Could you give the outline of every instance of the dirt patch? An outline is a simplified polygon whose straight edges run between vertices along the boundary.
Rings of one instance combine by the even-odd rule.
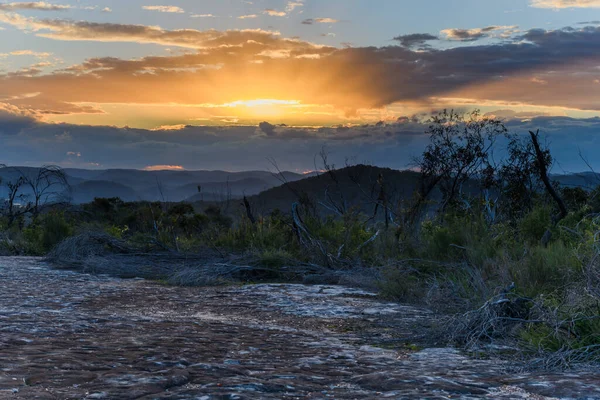
[[[2,258],[0,264],[0,398],[15,399],[200,399],[405,398],[507,398],[600,398],[600,373],[548,374],[511,374],[506,372],[506,365],[496,360],[473,360],[453,349],[432,347],[425,334],[436,317],[428,310],[379,301],[371,292],[328,285],[254,285],[218,288],[174,288],[139,280],[127,280],[52,270],[40,260],[32,258]]]

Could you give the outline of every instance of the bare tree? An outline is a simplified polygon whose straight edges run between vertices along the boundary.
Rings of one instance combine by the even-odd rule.
[[[14,181],[9,181],[5,183],[8,190],[8,196],[5,204],[4,213],[8,218],[8,223],[10,227],[13,224],[17,218],[30,212],[32,207],[30,202],[27,202],[27,195],[21,191],[25,183],[25,179],[21,176]]]
[[[54,165],[45,165],[35,170],[33,173],[27,173],[23,171],[19,171],[24,180],[24,185],[28,186],[31,192],[31,211],[34,216],[38,216],[44,207],[55,204],[69,203],[71,199],[71,188],[68,182],[67,176],[61,167]]]
[[[550,181],[548,174],[548,168],[544,151],[542,150],[538,140],[539,134],[539,130],[536,132],[529,131],[534,148],[539,169],[540,177],[549,194],[557,204],[560,213],[556,220],[566,217],[568,213],[566,205]]]
[[[243,197],[243,205],[244,205],[247,217],[253,225],[254,224],[256,223],[256,220],[253,214],[251,206],[249,201],[245,194]]]
[[[30,214],[36,217],[46,206],[70,202],[71,196],[71,189],[65,173],[60,167],[52,165],[47,165],[40,168],[28,170],[12,167],[5,167],[14,177],[5,182],[8,192],[4,213],[9,219],[11,225],[19,216]]]
[[[330,164],[328,160],[328,154],[324,146],[320,151],[319,155],[322,161],[323,169],[332,182],[335,190],[339,199],[334,198],[334,194],[332,194],[331,185],[327,185],[325,192],[326,200],[318,202],[324,207],[340,216],[342,216],[346,214],[348,210],[347,202],[345,197],[343,188],[341,184],[334,164]]]
[[[271,172],[272,175],[282,183],[282,185],[289,189],[294,195],[297,199],[299,203],[304,209],[305,211],[314,215],[317,214],[315,201],[308,193],[299,189],[296,185],[292,185],[290,181],[287,178],[284,172],[280,168],[278,164],[274,158],[267,158],[267,161],[272,165],[276,172]]]

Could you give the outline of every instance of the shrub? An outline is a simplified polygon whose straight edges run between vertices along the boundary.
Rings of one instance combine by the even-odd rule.
[[[426,291],[424,282],[419,278],[415,272],[410,270],[396,267],[388,267],[383,270],[381,281],[379,283],[379,287],[380,293],[384,298],[398,301],[411,302],[425,297]]]
[[[516,259],[512,265],[511,271],[513,279],[519,289],[529,296],[534,296],[541,293],[550,293],[556,290],[564,289],[574,278],[577,273],[581,271],[581,264],[573,250],[565,246],[560,240],[549,244],[547,248],[540,246],[531,247],[525,257],[519,263]]]
[[[269,268],[275,270],[279,269],[293,261],[294,257],[288,252],[284,250],[266,250],[258,254],[259,259],[258,264],[266,268]]]
[[[551,209],[547,206],[540,206],[536,207],[520,221],[519,227],[522,239],[526,242],[532,244],[539,243],[551,223]]]
[[[66,219],[63,213],[59,212],[52,212],[41,217],[29,226],[23,229],[23,237],[26,243],[25,248],[26,253],[33,255],[44,255],[62,241],[72,235],[74,231],[73,227]]]
[[[73,234],[72,226],[67,221],[63,213],[54,213],[54,212],[45,216],[42,223],[42,244],[43,248],[46,252],[51,250],[55,246],[65,239]]]

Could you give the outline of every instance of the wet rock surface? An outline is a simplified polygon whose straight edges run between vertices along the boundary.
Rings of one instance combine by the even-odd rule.
[[[600,399],[600,373],[532,374],[509,374],[502,362],[491,360],[473,360],[453,349],[432,347],[427,341],[428,326],[435,317],[427,310],[379,301],[371,293],[336,286],[258,285],[218,288],[173,288],[142,280],[125,280],[53,270],[37,258],[1,258],[0,266],[0,398],[15,399],[324,399],[390,398],[467,399],[489,398],[500,399],[529,398]]]

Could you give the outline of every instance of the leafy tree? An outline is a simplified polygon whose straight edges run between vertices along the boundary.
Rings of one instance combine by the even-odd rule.
[[[533,208],[535,197],[543,189],[543,184],[540,178],[540,164],[536,155],[533,142],[527,138],[514,135],[510,135],[507,147],[507,156],[498,169],[497,178],[497,183],[502,195],[503,211],[511,217],[520,217]],[[540,151],[542,151],[545,168],[546,170],[551,166],[553,161],[549,149],[545,148]]]
[[[508,135],[508,131],[501,120],[481,116],[478,110],[468,114],[460,114],[453,111],[445,110],[431,118],[429,127],[426,132],[430,137],[430,142],[422,156],[418,161],[418,166],[422,174],[421,199],[427,198],[434,188],[438,187],[442,193],[443,210],[449,205],[458,201],[463,189],[463,185],[473,179],[478,181],[482,187],[488,188],[494,185],[496,168],[492,163],[494,146],[498,138]]]
[[[554,199],[563,217],[566,209],[559,194],[549,180],[548,173],[553,161],[549,149],[540,143],[538,133],[530,132],[530,137],[525,137],[509,132],[501,120],[482,116],[477,110],[467,114],[459,114],[453,111],[445,110],[431,118],[427,132],[430,137],[430,142],[417,164],[422,173],[421,185],[418,202],[423,202],[436,187],[442,193],[442,214],[449,205],[456,205],[461,199],[465,186],[476,186],[476,190],[490,189],[499,194],[500,208],[512,219],[520,217],[533,208],[534,200],[544,190]]]

